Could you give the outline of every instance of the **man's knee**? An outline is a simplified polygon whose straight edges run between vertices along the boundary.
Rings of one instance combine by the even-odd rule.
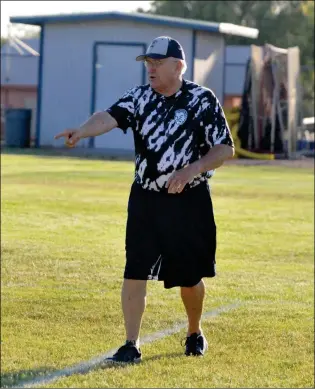
[[[190,282],[192,283],[187,283],[187,285],[183,286],[181,286],[181,290],[185,292],[193,292],[197,289],[202,288],[204,287],[204,283],[202,279],[201,280]]]
[[[124,278],[122,289],[123,292],[127,292],[132,295],[146,295],[146,290],[147,280],[142,280],[130,279]]]

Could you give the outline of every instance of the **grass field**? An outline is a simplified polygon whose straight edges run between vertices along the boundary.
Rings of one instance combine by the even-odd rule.
[[[97,368],[85,374],[75,374],[40,387],[69,388],[121,388],[125,387],[166,388],[228,388],[300,388],[314,387],[314,243],[313,170],[271,166],[225,166],[218,170],[212,181],[212,192],[218,229],[217,278],[205,280],[207,287],[205,311],[236,303],[240,305],[235,309],[204,321],[202,325],[210,346],[205,358],[185,358],[181,341],[185,336],[185,330],[142,347],[144,358],[141,364],[134,366]],[[1,387],[9,387],[88,360],[120,345],[125,339],[120,303],[120,291],[124,266],[124,243],[126,206],[133,175],[133,163],[17,155],[2,155],[1,264],[2,275],[1,334]],[[162,283],[150,281],[148,285],[148,301],[141,336],[171,327],[186,320],[178,289],[164,290]]]

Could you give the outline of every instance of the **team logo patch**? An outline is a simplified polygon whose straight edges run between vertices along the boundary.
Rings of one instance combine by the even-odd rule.
[[[179,125],[180,125],[184,124],[187,119],[188,115],[187,111],[184,109],[180,109],[176,111],[175,112],[175,122]]]

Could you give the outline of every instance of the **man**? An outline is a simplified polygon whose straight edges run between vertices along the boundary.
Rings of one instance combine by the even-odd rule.
[[[216,228],[208,183],[213,171],[234,155],[234,144],[223,112],[219,102],[211,90],[185,80],[182,76],[186,69],[185,55],[180,43],[170,37],[158,37],[150,45],[145,55],[140,55],[135,59],[145,62],[150,84],[136,87],[128,91],[113,105],[105,111],[96,113],[78,129],[69,129],[54,138],[65,137],[67,146],[72,147],[82,138],[104,134],[117,127],[126,132],[129,127],[133,130],[135,145],[135,179],[131,189],[128,205],[128,216],[126,230],[126,263],[121,298],[127,341],[110,360],[120,362],[137,362],[141,360],[141,351],[139,345],[139,334],[146,301],[146,284],[149,279],[164,280],[164,288],[181,287],[181,297],[188,316],[188,328],[185,349],[185,355],[203,355],[208,345],[201,328],[201,319],[205,289],[203,277],[215,277]]]

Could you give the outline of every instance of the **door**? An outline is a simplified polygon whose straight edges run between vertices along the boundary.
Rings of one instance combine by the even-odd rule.
[[[95,80],[95,89],[94,112],[105,110],[118,100],[127,90],[133,87],[144,83],[144,64],[135,60],[136,56],[145,52],[145,45],[140,43],[125,44],[119,43],[97,43],[96,47]],[[129,150],[134,150],[133,132],[129,129],[125,135],[121,129],[116,128],[106,134],[94,138],[94,148],[101,148],[118,149]]]

